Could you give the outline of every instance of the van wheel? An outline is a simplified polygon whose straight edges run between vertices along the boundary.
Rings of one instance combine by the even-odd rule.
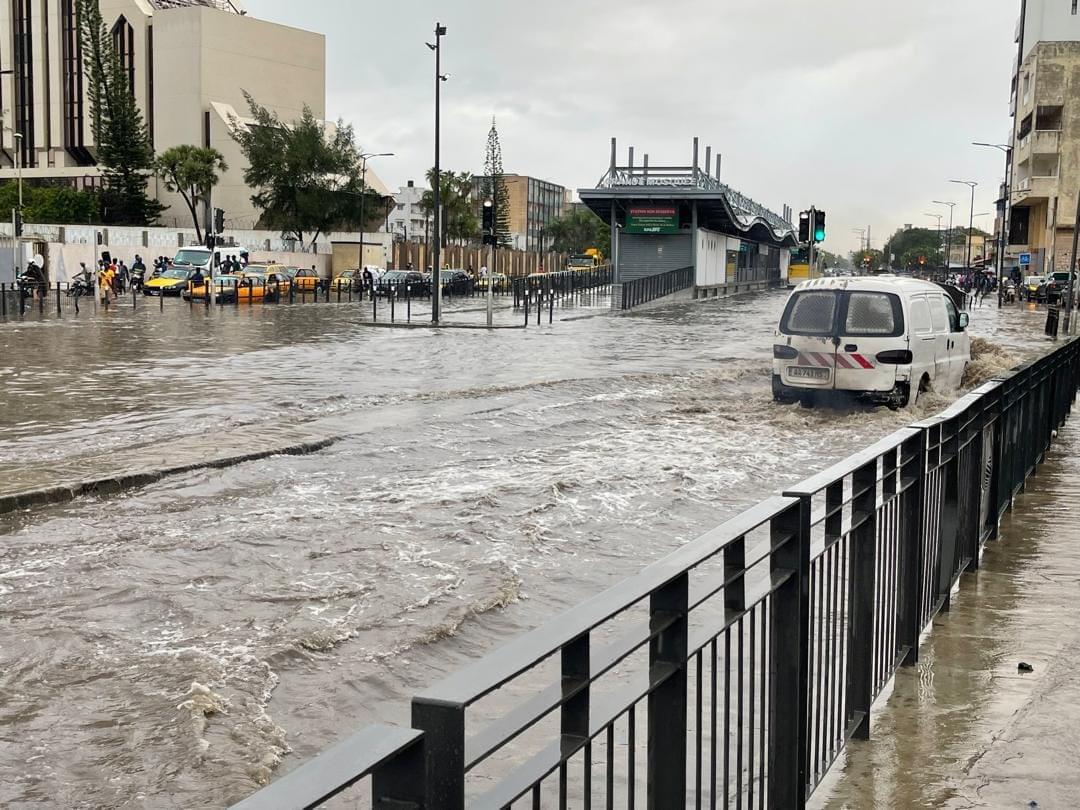
[[[886,403],[887,407],[894,412],[904,408],[908,405],[910,398],[910,386],[906,383],[898,383],[891,393],[889,398]]]
[[[917,403],[921,395],[931,391],[931,384],[929,376],[924,374],[920,381],[916,394],[912,402],[913,405]]]

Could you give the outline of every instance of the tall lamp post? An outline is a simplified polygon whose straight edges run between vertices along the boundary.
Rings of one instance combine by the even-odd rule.
[[[997,149],[1004,153],[1006,161],[1005,178],[1005,193],[998,203],[998,210],[1001,215],[1001,231],[998,239],[997,260],[998,290],[998,304],[1000,309],[1003,304],[1003,279],[1005,254],[1010,222],[1012,187],[1012,147],[1008,145],[979,142],[972,142],[973,146],[992,148]]]
[[[441,179],[440,156],[440,96],[441,84],[450,77],[441,73],[441,38],[447,34],[447,28],[437,22],[435,28],[435,44],[425,43],[435,54],[435,101],[434,146],[433,206],[434,212],[434,242],[431,280],[432,288],[432,323],[437,324],[440,319],[441,297],[441,206],[440,183]]]
[[[971,199],[969,211],[969,224],[967,245],[965,269],[970,271],[971,267],[972,234],[974,213],[974,199],[975,187],[979,184],[975,181],[955,180],[951,180],[948,182],[969,186],[971,193]]]
[[[364,214],[366,193],[366,173],[367,161],[372,158],[387,156],[393,156],[394,153],[363,153],[359,155],[361,162],[361,167],[362,173],[360,195],[360,238],[358,264],[357,271],[363,279],[363,250],[364,244],[365,222]]]
[[[21,234],[23,211],[22,151],[23,141],[23,133],[13,131],[15,164],[18,181],[18,201],[17,216],[13,216],[13,279],[18,282],[19,274],[19,238]]]
[[[945,269],[946,271],[946,276],[951,268],[951,252],[952,240],[953,214],[956,203],[952,202],[940,201],[934,200],[932,204],[948,206],[950,211],[949,216],[949,224],[946,233],[945,258]]]

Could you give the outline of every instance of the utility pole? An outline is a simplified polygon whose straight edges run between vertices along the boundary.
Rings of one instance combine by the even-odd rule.
[[[441,73],[441,38],[446,35],[447,29],[437,22],[435,28],[435,45],[427,43],[428,47],[435,52],[435,111],[434,134],[434,170],[433,187],[434,229],[433,263],[431,276],[432,292],[432,323],[436,324],[440,321],[441,298],[441,238],[442,228],[440,184],[441,179],[440,156],[440,97],[441,83],[449,78]]]
[[[811,206],[809,213],[809,224],[808,273],[807,278],[811,279],[815,278],[814,271],[815,267],[814,263],[815,259],[815,240],[816,216],[817,212],[815,206]]]

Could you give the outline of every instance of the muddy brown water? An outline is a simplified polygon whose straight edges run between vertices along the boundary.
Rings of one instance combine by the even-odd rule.
[[[555,326],[496,332],[372,329],[347,305],[191,309],[179,303],[88,317],[0,323],[0,486],[88,476],[96,470],[269,445],[295,434],[341,436],[332,447],[311,456],[278,456],[225,469],[195,470],[140,489],[0,515],[0,806],[183,807],[223,806],[370,721],[407,722],[409,696],[463,663],[600,590],[778,489],[950,401],[942,394],[921,399],[916,411],[857,408],[812,410],[772,404],[769,383],[772,331],[786,294],[771,293],[724,301],[672,304],[629,316],[608,316],[602,308],[562,311]],[[1047,347],[1038,313],[985,307],[973,313],[971,331],[1010,352],[984,357],[982,378]]]

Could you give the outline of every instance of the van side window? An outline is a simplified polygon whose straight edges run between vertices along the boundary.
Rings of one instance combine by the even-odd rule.
[[[910,306],[913,334],[922,335],[932,334],[933,329],[929,304],[924,296],[918,296],[911,299]]]
[[[934,333],[941,334],[949,332],[949,322],[944,295],[928,295],[931,311]]]
[[[961,332],[960,319],[959,312],[951,298],[946,296],[944,299],[948,315],[951,332]]]
[[[880,292],[851,292],[848,297],[843,335],[849,336],[897,336],[903,334],[903,317],[899,299],[896,295]]]

